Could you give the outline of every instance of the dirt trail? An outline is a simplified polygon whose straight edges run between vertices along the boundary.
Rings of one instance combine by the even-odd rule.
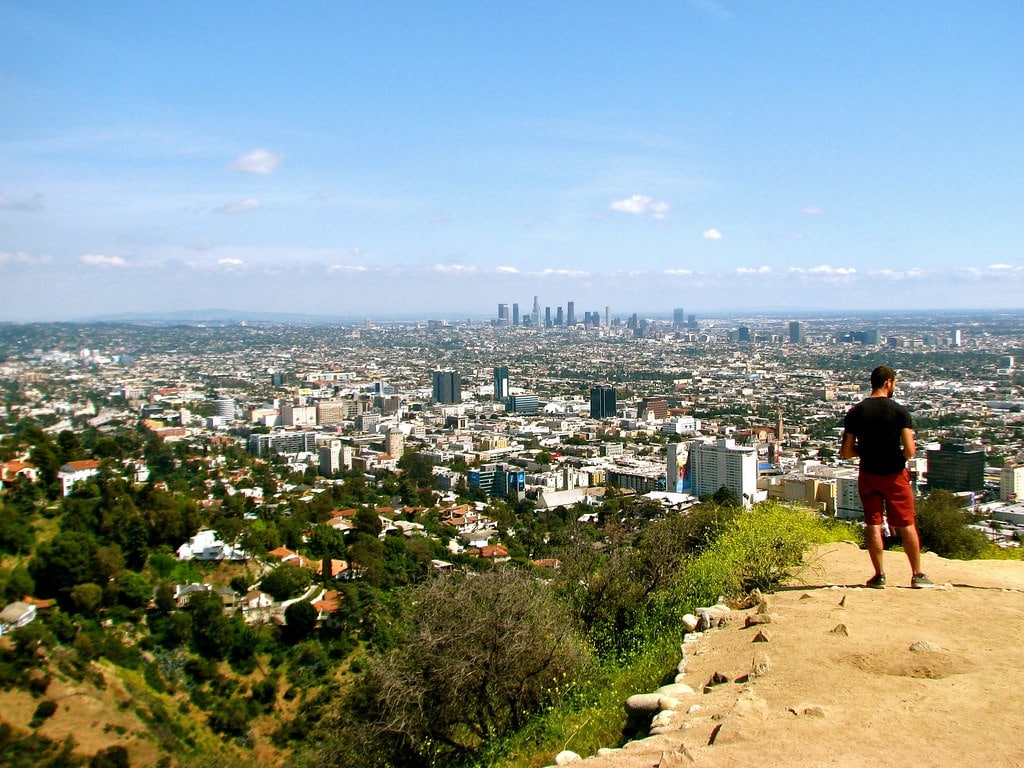
[[[744,627],[747,611],[734,611],[731,620],[686,648],[690,661],[685,681],[698,692],[685,698],[663,733],[572,765],[582,768],[641,768],[695,765],[712,767],[879,766],[946,767],[963,763],[1024,767],[1024,740],[1021,716],[1024,700],[1024,561],[950,561],[925,553],[922,566],[938,587],[930,590],[909,589],[909,569],[902,553],[886,553],[889,588],[877,591],[860,586],[871,573],[867,554],[851,544],[830,544],[816,551],[799,578],[768,598],[773,623],[760,627]],[[767,673],[702,690],[717,671],[733,681],[750,673],[755,656],[767,656]],[[759,629],[767,629],[769,642],[752,642]]]

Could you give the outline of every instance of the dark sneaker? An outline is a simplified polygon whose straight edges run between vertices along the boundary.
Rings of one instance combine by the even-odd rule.
[[[913,575],[911,585],[913,589],[931,588],[935,586],[933,582],[923,573],[918,573]]]
[[[885,588],[886,582],[886,578],[885,574],[877,574],[866,582],[865,586],[870,588],[881,589]]]

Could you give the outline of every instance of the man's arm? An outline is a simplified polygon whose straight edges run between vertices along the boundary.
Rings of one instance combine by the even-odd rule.
[[[915,439],[913,430],[909,428],[902,428],[900,437],[904,459],[910,459],[916,454],[916,448]]]
[[[855,435],[847,431],[844,431],[840,451],[840,456],[844,458],[853,458],[858,456],[859,452],[857,447]]]

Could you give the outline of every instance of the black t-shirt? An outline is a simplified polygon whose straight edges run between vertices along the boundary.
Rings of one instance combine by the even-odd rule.
[[[844,425],[846,432],[856,437],[861,470],[872,474],[887,475],[902,471],[907,464],[902,452],[901,433],[904,428],[913,428],[908,408],[887,397],[869,397],[854,406],[846,415]]]

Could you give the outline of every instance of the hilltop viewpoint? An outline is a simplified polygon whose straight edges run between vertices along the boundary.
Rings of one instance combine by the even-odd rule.
[[[885,553],[889,585],[884,591],[862,587],[871,570],[867,553],[851,543],[831,543],[812,551],[798,575],[766,599],[766,606],[731,611],[720,625],[682,648],[687,661],[683,679],[695,692],[679,696],[680,707],[655,716],[657,734],[570,764],[586,768],[648,768],[652,766],[764,767],[948,766],[963,763],[999,766],[1024,766],[1019,711],[1024,701],[1024,650],[1019,639],[1024,626],[1024,563],[1019,561],[947,560],[926,552],[922,566],[937,586],[930,590],[911,590],[908,563],[900,552]],[[747,626],[747,618],[761,611],[771,617],[770,623]]]

